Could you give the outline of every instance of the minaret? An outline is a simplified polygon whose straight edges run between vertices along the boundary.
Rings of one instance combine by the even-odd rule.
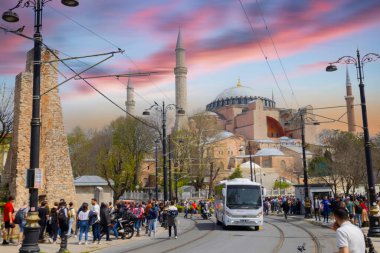
[[[348,68],[346,68],[346,95],[345,97],[347,109],[347,113],[348,129],[349,132],[354,133],[356,132],[355,120],[354,105],[354,97],[352,94],[352,86],[349,75],[348,70]]]
[[[132,83],[131,78],[128,78],[127,93],[127,99],[125,103],[126,107],[127,115],[127,117],[130,117],[130,115],[135,115],[135,108],[134,93],[134,89]]]
[[[176,103],[177,107],[183,109],[185,112],[185,114],[176,114],[175,131],[188,128],[187,107],[187,68],[185,62],[185,50],[183,46],[182,41],[181,30],[179,30],[177,40],[175,52],[176,54],[176,66],[174,69],[175,77],[175,81]]]

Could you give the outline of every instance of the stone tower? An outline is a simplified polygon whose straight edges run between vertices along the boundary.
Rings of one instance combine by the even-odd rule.
[[[188,128],[187,107],[187,70],[185,58],[185,51],[182,40],[181,30],[179,30],[177,40],[175,52],[176,54],[176,67],[174,68],[175,78],[175,86],[176,104],[178,108],[182,108],[185,112],[185,114],[176,114],[175,127],[175,131]]]
[[[50,206],[54,202],[64,198],[67,203],[71,201],[75,204],[75,188],[66,135],[64,130],[60,97],[59,98],[58,89],[53,89],[45,95],[41,95],[41,121],[40,144],[40,161],[39,165],[42,177],[42,185],[39,189],[39,197],[47,199]],[[29,192],[25,185],[26,170],[29,166],[30,156],[30,145],[32,106],[33,55],[33,49],[27,53],[26,70],[16,76],[14,104],[14,129],[13,136],[4,171],[3,172],[4,183],[8,184],[10,193],[15,196],[16,203],[15,206],[18,207],[24,202],[28,202],[29,198]],[[47,50],[43,50],[41,56],[42,61],[45,63],[41,65],[41,94],[58,84],[58,62],[46,63],[48,61],[55,60],[55,56]]]
[[[352,86],[349,75],[348,70],[348,68],[346,68],[346,95],[345,97],[347,109],[347,113],[348,129],[349,132],[354,133],[356,132],[355,120],[354,105],[354,97],[352,94]]]
[[[128,80],[127,91],[127,99],[125,104],[126,104],[127,117],[129,117],[131,115],[135,116],[135,109],[134,92],[134,88],[132,84],[131,78],[129,76]]]

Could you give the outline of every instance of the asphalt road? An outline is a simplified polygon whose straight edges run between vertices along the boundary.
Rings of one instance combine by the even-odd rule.
[[[255,231],[251,228],[235,227],[225,230],[220,226],[216,225],[212,220],[202,220],[198,219],[190,220],[181,220],[179,238],[177,239],[168,239],[167,234],[162,234],[155,240],[142,241],[141,243],[109,248],[97,252],[110,253],[128,252],[135,253],[161,253],[167,252],[190,253],[198,252],[211,253],[257,252],[280,253],[286,253],[301,252],[297,250],[297,246],[305,245],[305,252],[312,253],[329,253],[337,251],[335,239],[335,235],[333,231],[322,227],[316,226],[297,218],[289,218],[286,223],[282,217],[272,216],[263,218],[265,222],[262,229]]]

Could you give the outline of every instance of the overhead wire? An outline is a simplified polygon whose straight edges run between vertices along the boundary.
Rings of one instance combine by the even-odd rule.
[[[89,28],[83,25],[74,19],[68,16],[64,13],[60,11],[52,6],[48,4],[46,5],[57,13],[66,18],[74,23],[92,34],[102,40],[106,42],[114,47],[118,49],[121,49],[121,47],[120,47],[108,39],[103,36],[102,36]],[[150,76],[148,76],[148,78],[149,82],[155,86],[168,100],[172,101],[172,99],[167,96],[166,93],[153,82]],[[126,52],[126,50],[121,54],[125,56],[126,56],[131,63],[135,66],[137,71],[141,71],[141,70],[137,64],[134,61]],[[151,105],[151,103],[148,104]]]
[[[288,77],[287,73],[285,69],[281,58],[278,52],[277,46],[275,44],[272,36],[270,31],[263,13],[259,2],[260,1],[256,0],[256,3],[258,7],[259,12],[265,26],[265,28],[267,32],[272,44],[283,72],[291,91],[293,97],[297,105],[298,108],[299,106],[299,104],[297,98],[295,94],[291,83]]]
[[[80,77],[82,81],[83,81],[94,90],[98,93],[115,106],[131,117],[133,118],[152,129],[157,130],[157,127],[153,126],[137,117],[133,115],[126,110],[120,106],[114,101],[102,92],[89,82],[81,77],[79,73],[78,73],[64,61],[59,58],[55,51],[48,46],[43,42],[41,42],[44,47],[56,57],[58,61],[59,61],[75,74],[75,76],[76,76]],[[10,32],[17,35],[34,41],[34,39],[19,32],[15,31],[13,31],[5,27],[0,27],[0,29],[4,30],[6,32]]]
[[[264,58],[269,69],[271,73],[275,83],[278,89],[286,107],[288,107],[288,105],[284,95],[279,85],[278,81],[270,64],[268,60],[268,58],[259,40],[255,37],[257,43]],[[248,22],[253,33],[255,34],[255,30],[251,21],[249,17],[245,7],[242,1],[243,0],[238,0],[246,18]]]

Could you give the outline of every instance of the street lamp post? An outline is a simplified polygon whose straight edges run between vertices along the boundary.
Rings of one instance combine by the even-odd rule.
[[[167,174],[166,159],[167,154],[166,149],[166,144],[167,140],[166,133],[166,115],[168,110],[172,110],[177,109],[177,114],[181,115],[185,114],[185,111],[181,108],[179,108],[174,104],[165,105],[165,102],[163,101],[161,106],[156,103],[150,107],[151,108],[145,110],[142,114],[146,116],[150,115],[150,111],[154,108],[162,113],[162,142],[163,162],[163,170],[164,180],[163,178],[164,184],[164,201],[168,200]]]
[[[250,142],[248,141],[249,156],[250,164],[250,171],[251,181],[253,181],[253,176],[254,174],[254,179],[256,183],[256,178],[255,163],[252,169],[252,150]]]
[[[28,170],[26,182],[29,189],[29,211],[25,227],[24,238],[22,245],[18,252],[39,252],[38,240],[40,228],[38,222],[39,219],[37,210],[38,206],[38,188],[35,188],[35,172],[39,167],[40,135],[40,94],[41,72],[41,59],[42,35],[40,31],[42,27],[42,13],[44,5],[51,0],[19,0],[16,6],[3,13],[2,18],[4,21],[13,23],[19,21],[18,14],[14,10],[20,7],[32,7],[34,10],[35,22],[34,24],[35,32],[33,36],[34,41],[33,58],[33,94],[31,128],[30,155],[30,165]],[[61,0],[62,4],[71,7],[75,7],[79,5],[78,0]],[[65,245],[61,243],[61,253],[62,247],[67,247],[67,240]]]
[[[159,140],[155,140],[155,198],[157,202],[158,200],[158,146]]]
[[[300,109],[301,127],[301,131],[302,151],[303,170],[304,174],[304,185],[305,203],[305,207],[307,201],[310,201],[309,194],[308,175],[307,167],[306,152],[305,133],[305,128],[304,113],[306,109],[302,108],[304,109]],[[310,210],[305,208],[305,214],[305,218],[309,218],[311,214],[306,211],[306,210]]]
[[[350,64],[355,64],[357,70],[357,78],[359,81],[359,85],[361,105],[363,128],[364,140],[365,154],[367,173],[368,187],[369,191],[370,211],[370,218],[369,216],[370,224],[368,234],[369,237],[380,237],[380,217],[377,216],[378,211],[376,207],[376,201],[375,180],[373,172],[372,163],[371,144],[369,139],[368,122],[367,115],[366,102],[363,79],[364,79],[363,71],[363,67],[364,63],[375,61],[380,58],[380,54],[370,53],[366,54],[361,59],[359,50],[357,50],[356,58],[351,56],[344,56],[340,58],[335,62],[330,63],[326,68],[326,72],[332,72],[337,70],[337,67],[333,64],[337,63]]]
[[[171,142],[171,135],[168,135],[168,144],[169,154],[168,152],[169,156],[169,199],[171,202],[172,198],[172,159]]]

